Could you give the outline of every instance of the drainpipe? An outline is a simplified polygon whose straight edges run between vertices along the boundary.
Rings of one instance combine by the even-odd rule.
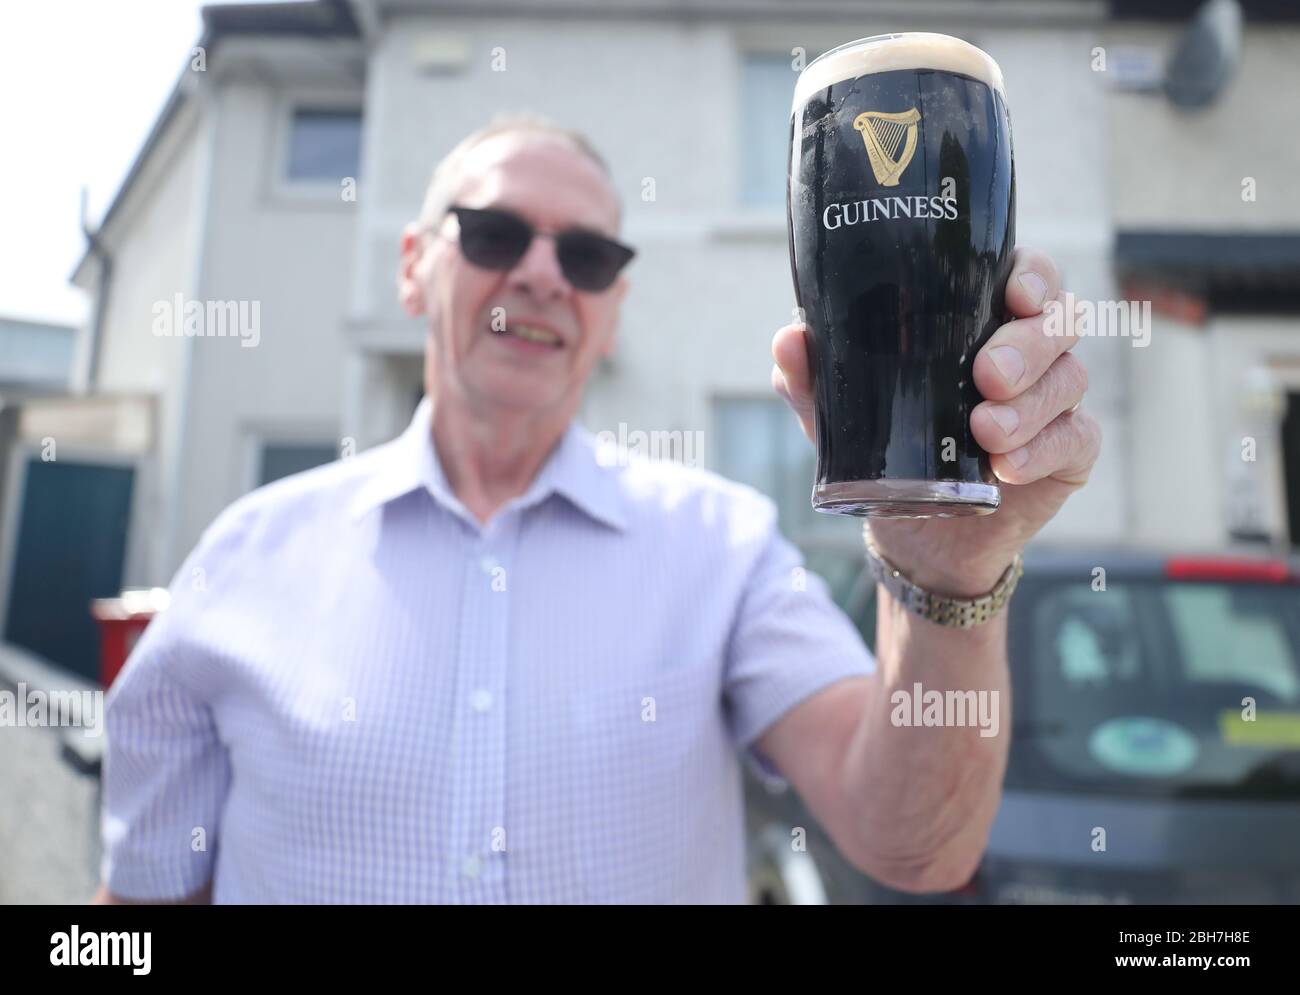
[[[87,370],[86,393],[94,393],[98,383],[99,365],[108,296],[113,270],[113,258],[96,230],[92,230],[88,222],[87,191],[83,185],[80,200],[80,221],[82,232],[87,241],[89,252],[95,256],[99,264],[97,289],[90,335],[90,344]]]

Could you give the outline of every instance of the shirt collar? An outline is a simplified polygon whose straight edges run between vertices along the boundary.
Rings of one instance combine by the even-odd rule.
[[[620,531],[627,527],[626,505],[614,471],[599,460],[594,438],[576,422],[571,422],[528,490],[505,505],[502,510],[530,507],[557,493],[590,517]],[[379,466],[354,498],[352,511],[355,518],[423,486],[438,503],[478,526],[452,491],[446,479],[431,432],[432,401],[426,396],[421,400],[406,430],[398,437],[378,450]]]

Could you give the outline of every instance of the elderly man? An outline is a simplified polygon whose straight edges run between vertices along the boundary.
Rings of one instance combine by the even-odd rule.
[[[254,902],[735,902],[745,899],[741,753],[792,783],[849,861],[878,880],[908,891],[953,889],[974,871],[999,801],[1010,727],[989,738],[973,728],[899,728],[889,721],[895,688],[1008,692],[1005,612],[967,629],[919,618],[882,588],[875,660],[815,579],[801,584],[798,553],[777,533],[771,501],[708,473],[666,463],[604,459],[574,419],[593,367],[612,348],[631,250],[618,243],[620,206],[604,164],[582,137],[540,122],[516,119],[470,135],[436,169],[420,219],[402,234],[398,295],[405,310],[427,324],[426,396],[400,438],[355,457],[263,487],[224,511],[174,578],[172,607],[149,627],[109,699],[102,900]],[[1059,292],[1056,269],[1044,255],[1020,250],[1007,291],[1008,321],[975,358],[975,380],[986,401],[973,412],[972,429],[1007,487],[996,515],[964,520],[882,521],[872,526],[879,552],[915,584],[950,599],[976,598],[998,586],[1024,544],[1086,479],[1100,446],[1096,423],[1078,407],[1087,379],[1066,338],[1042,335],[1040,312]],[[776,332],[774,383],[812,435],[810,387],[801,327]]]

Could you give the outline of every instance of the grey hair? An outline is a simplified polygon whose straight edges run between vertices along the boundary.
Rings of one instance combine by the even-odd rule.
[[[557,139],[566,142],[598,166],[603,175],[608,179],[620,214],[621,208],[608,164],[585,135],[576,130],[563,127],[546,118],[526,113],[515,113],[496,117],[488,124],[463,138],[434,168],[425,196],[419,218],[420,228],[430,230],[436,228],[449,207],[464,177],[464,167],[471,151],[487,140],[505,134],[532,134]]]

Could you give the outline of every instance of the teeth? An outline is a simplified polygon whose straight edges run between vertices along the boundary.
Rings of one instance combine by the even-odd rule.
[[[521,324],[509,326],[510,333],[526,340],[552,345],[560,343],[559,337],[549,330]]]

